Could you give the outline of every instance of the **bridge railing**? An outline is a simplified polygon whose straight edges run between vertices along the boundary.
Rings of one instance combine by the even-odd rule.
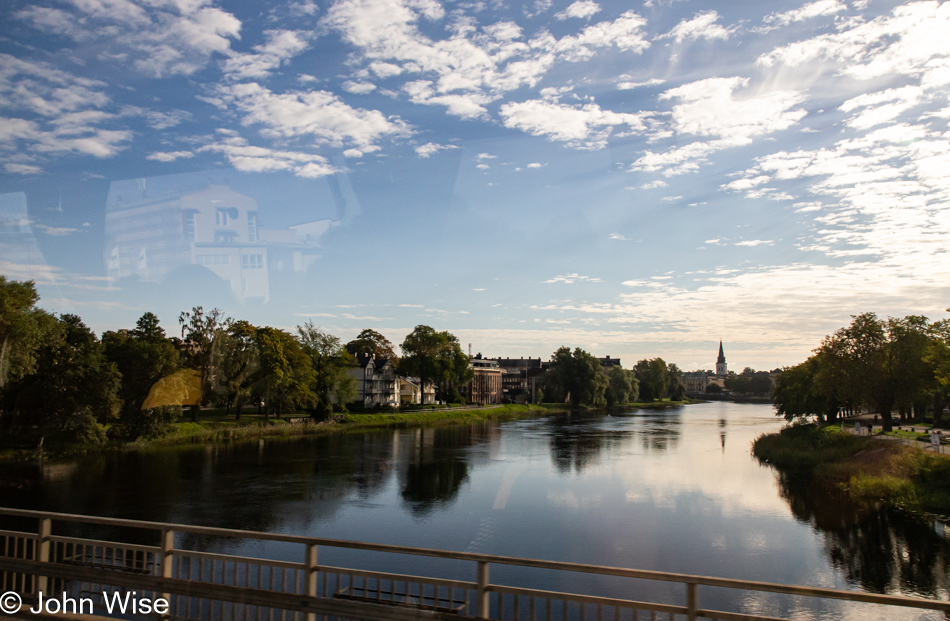
[[[40,592],[95,599],[114,593],[135,590],[139,597],[163,597],[171,603],[170,617],[191,620],[285,620],[348,619],[372,621],[411,619],[588,620],[609,621],[650,619],[657,620],[782,621],[775,617],[704,608],[700,601],[700,589],[779,594],[805,599],[828,599],[932,611],[938,619],[950,614],[950,602],[918,598],[603,566],[219,528],[0,508],[0,517],[36,520],[36,531],[0,530],[0,591],[14,591],[29,600]],[[573,575],[585,574],[670,583],[680,592],[679,601],[643,601],[599,595],[527,588],[491,580],[492,567],[509,566]],[[472,581],[386,572],[382,554],[374,556],[374,568],[340,567],[319,563],[320,549],[342,549],[453,560],[471,564]],[[280,542],[300,546],[298,562],[199,551],[178,545],[189,535],[224,537],[232,540]],[[65,524],[86,524],[145,532],[156,544],[146,545],[60,535]],[[99,615],[104,607],[97,599],[96,610]]]

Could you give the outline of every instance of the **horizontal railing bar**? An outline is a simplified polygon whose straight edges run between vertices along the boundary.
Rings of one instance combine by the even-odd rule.
[[[134,575],[97,568],[4,558],[0,557],[0,568],[16,572],[92,583],[107,586],[130,588],[158,593],[171,593],[179,596],[234,603],[282,610],[331,615],[340,618],[360,619],[364,621],[416,621],[421,620],[444,621],[467,621],[475,618],[454,613],[450,614],[429,610],[330,598],[314,597],[299,594],[251,589],[228,585],[194,582],[186,580],[146,575]]]
[[[41,518],[155,530],[168,530],[226,537],[276,541],[398,554],[512,565],[535,568],[624,577],[668,582],[689,583],[706,586],[836,599],[950,612],[950,602],[888,595],[871,594],[818,587],[809,587],[645,570],[491,555],[479,553],[459,552],[385,544],[371,543],[209,527],[57,513],[20,509],[0,508],[0,515]]]
[[[469,589],[477,589],[477,583],[473,582],[445,579],[412,575],[398,574],[365,570],[318,565],[312,569],[322,572],[392,580],[413,582],[415,583],[422,582],[433,585]]]
[[[179,549],[175,548],[172,553],[178,558],[188,557],[229,562],[243,563],[298,570],[302,571],[308,568],[304,563],[266,559],[254,557],[234,556],[207,552]]]
[[[99,547],[116,548],[132,551],[148,552],[157,553],[161,552],[161,548],[157,546],[150,546],[120,542],[87,539],[81,538],[58,536],[50,536],[49,541],[57,543],[69,543],[73,544]]]
[[[697,618],[710,618],[719,621],[787,621],[787,620],[779,618],[728,612],[709,610],[697,610],[696,614]]]
[[[623,608],[632,608],[674,614],[688,614],[688,607],[622,599],[593,596],[571,593],[550,591],[490,584],[486,589],[500,593],[542,598],[550,600],[564,600],[582,603],[598,604]]]
[[[9,537],[24,539],[34,540],[38,538],[38,533],[33,533],[16,531],[0,530],[0,537],[4,536]]]

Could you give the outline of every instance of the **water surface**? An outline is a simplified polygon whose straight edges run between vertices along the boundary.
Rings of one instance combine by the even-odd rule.
[[[6,506],[277,532],[797,584],[947,598],[948,544],[926,520],[879,511],[859,512],[805,481],[787,480],[749,455],[753,438],[781,427],[770,406],[716,402],[663,410],[643,410],[620,414],[563,414],[534,419],[216,445],[169,448],[88,458],[69,464],[15,467],[0,471],[0,493]],[[824,602],[820,609],[794,598],[752,594],[731,595],[708,588],[700,604],[763,614],[788,614],[803,618],[917,618],[914,613]],[[615,596],[658,596],[677,603],[682,595],[670,585],[638,583],[633,588],[590,575],[568,581],[500,567],[495,574],[538,588],[605,589]],[[298,547],[196,539],[188,543],[234,553],[300,560]],[[412,558],[397,560],[395,569],[424,573],[443,572],[471,580],[470,568]],[[328,552],[322,562],[352,562],[345,552]]]

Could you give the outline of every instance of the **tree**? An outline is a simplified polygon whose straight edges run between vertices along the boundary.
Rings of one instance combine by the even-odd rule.
[[[818,365],[817,359],[813,356],[798,365],[783,368],[782,372],[778,375],[772,395],[777,414],[790,421],[816,414],[822,421],[829,408],[827,399],[817,390],[816,376]]]
[[[640,399],[644,401],[653,401],[665,397],[668,393],[670,382],[669,368],[662,358],[639,360],[633,369],[639,382]]]
[[[9,380],[15,380],[35,370],[36,360],[35,355],[44,334],[55,321],[48,313],[35,307],[39,299],[33,281],[9,281],[0,274],[0,391]]]
[[[187,339],[188,343],[184,353],[186,364],[201,371],[202,375],[202,401],[210,399],[215,381],[215,359],[213,353],[213,342],[219,331],[225,327],[225,313],[216,307],[206,314],[201,306],[196,306],[190,311],[183,311],[179,316],[182,338]]]
[[[377,358],[383,358],[391,360],[394,365],[398,365],[398,358],[394,350],[393,345],[389,340],[377,331],[370,329],[363,329],[355,339],[345,344],[345,350],[354,357],[361,354],[368,355],[373,355]]]
[[[316,397],[312,388],[314,384],[314,374],[311,362],[297,340],[287,332],[270,327],[263,327],[256,330],[255,337],[260,354],[260,386],[268,413],[274,413],[279,419],[284,411],[313,407]]]
[[[461,385],[471,380],[473,372],[470,366],[470,358],[462,351],[458,338],[446,331],[438,332],[429,326],[419,324],[404,340],[400,347],[404,355],[398,366],[400,374],[420,378],[420,387],[435,384],[438,392],[437,398],[444,400],[459,400],[458,390]]]
[[[589,353],[580,348],[576,348],[573,352],[566,346],[555,351],[551,358],[551,363],[547,380],[552,388],[558,393],[571,400],[572,405],[575,409],[584,403],[596,406],[606,405],[605,395],[608,384],[607,376],[603,373],[599,361]]]
[[[607,374],[608,385],[605,394],[606,403],[610,406],[618,406],[637,401],[639,392],[639,382],[636,377],[635,373],[631,370],[626,370],[619,366],[612,366]]]
[[[314,373],[315,415],[322,416],[330,413],[334,402],[338,403],[342,409],[346,412],[346,403],[354,398],[356,393],[356,380],[348,375],[346,370],[355,364],[353,354],[341,346],[339,338],[322,331],[310,321],[301,326],[297,326],[298,339],[304,352],[310,359]]]
[[[129,439],[160,436],[180,413],[180,407],[167,406],[142,409],[152,387],[162,378],[174,373],[180,366],[179,352],[171,340],[166,337],[154,314],[146,313],[138,321],[134,330],[103,333],[102,344],[106,358],[115,365],[121,376],[121,382],[118,395],[122,403],[118,422],[113,435]]]
[[[669,363],[667,366],[668,388],[667,395],[671,400],[677,401],[681,401],[685,399],[685,388],[681,371],[675,363]]]
[[[926,359],[931,340],[929,320],[925,317],[912,315],[900,319],[890,317],[887,321],[888,345],[887,370],[894,394],[894,404],[898,409],[902,422],[913,412],[920,417],[925,411],[934,391],[937,387],[934,365]]]
[[[38,441],[41,447],[47,440],[54,449],[97,446],[105,441],[105,425],[116,417],[120,405],[117,393],[119,388],[120,376],[114,364],[105,357],[101,343],[78,316],[66,314],[57,319],[46,333],[43,342],[37,350],[34,371],[9,384],[4,390],[5,408],[13,412],[15,428],[21,437]]]
[[[211,346],[211,368],[215,371],[211,377],[211,390],[223,396],[226,407],[226,413],[230,414],[231,407],[234,406],[236,420],[240,419],[244,402],[251,392],[254,381],[260,368],[260,354],[256,337],[258,328],[243,320],[226,320],[223,328],[216,331]]]

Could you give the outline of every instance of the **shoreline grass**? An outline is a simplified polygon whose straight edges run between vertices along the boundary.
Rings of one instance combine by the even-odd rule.
[[[506,404],[506,405],[467,409],[458,408],[438,409],[429,406],[422,411],[355,413],[336,414],[330,420],[318,422],[310,420],[306,413],[292,413],[280,419],[245,413],[240,420],[215,409],[203,412],[198,422],[182,421],[174,424],[172,430],[160,437],[110,444],[94,450],[55,454],[38,455],[36,450],[21,448],[10,448],[0,451],[0,463],[32,461],[38,458],[67,459],[89,454],[210,443],[257,440],[261,438],[298,437],[364,431],[375,429],[425,427],[488,420],[512,420],[572,411],[570,404]],[[662,409],[703,402],[699,400],[688,399],[683,401],[636,402],[609,408],[609,412],[624,409]],[[582,407],[580,411],[603,411],[604,408]]]
[[[812,477],[817,483],[827,485],[847,494],[853,501],[864,504],[880,502],[890,506],[943,515],[950,514],[950,457],[878,438],[855,436],[843,433],[835,426],[818,427],[810,425],[788,427],[777,433],[762,435],[753,442],[752,454],[761,461],[792,475]]]

